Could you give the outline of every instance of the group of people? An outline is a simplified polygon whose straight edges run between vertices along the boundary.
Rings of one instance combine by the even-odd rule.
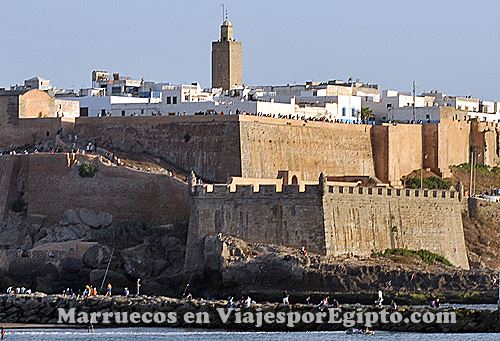
[[[86,285],[84,290],[81,296],[79,295],[75,295],[72,289],[67,289],[63,291],[63,296],[67,295],[71,298],[74,298],[76,296],[77,299],[86,299],[90,297],[98,296],[98,292],[97,288],[90,285]],[[112,297],[112,291],[113,287],[111,283],[107,283],[106,292],[104,293],[104,297]],[[136,282],[136,296],[139,296],[140,292],[141,283],[141,279],[139,277]],[[123,296],[128,297],[130,296],[130,292],[127,286],[123,290]]]
[[[251,112],[243,111],[236,109],[234,113],[232,110],[227,111],[226,113],[222,110],[219,112],[213,110],[196,112],[195,115],[204,115],[202,116],[219,115],[223,116],[226,115],[244,115],[273,118],[284,119],[300,120],[306,122],[323,122],[332,123],[355,124],[359,124],[364,123],[360,121],[339,119],[330,119],[325,116],[317,117],[306,117],[305,115],[297,114],[283,114],[279,113],[275,114],[259,112],[255,113]],[[185,111],[182,115],[188,115]],[[181,115],[180,113],[177,114]]]
[[[32,293],[31,289],[25,288],[24,286],[22,287],[17,287],[15,288],[11,286],[7,288],[6,293],[9,294],[24,294],[29,295]]]
[[[250,296],[244,296],[238,301],[234,301],[234,297],[230,296],[227,300],[228,302],[226,306],[228,308],[238,308],[238,307],[248,308],[252,307],[250,306],[256,302],[252,300]]]

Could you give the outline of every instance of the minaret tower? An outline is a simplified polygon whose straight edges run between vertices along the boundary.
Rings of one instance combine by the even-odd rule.
[[[221,88],[224,90],[229,90],[243,86],[242,75],[242,43],[234,40],[233,33],[233,25],[227,18],[227,13],[221,26],[220,33],[220,40],[212,42],[212,88]]]

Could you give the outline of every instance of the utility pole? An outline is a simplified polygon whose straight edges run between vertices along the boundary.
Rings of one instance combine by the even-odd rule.
[[[474,170],[473,185],[473,190],[475,196],[476,185],[477,173],[477,169],[478,159],[481,155],[481,153],[477,153],[475,162],[476,166]]]
[[[413,119],[414,124],[416,123],[416,119],[415,104],[416,95],[415,94],[415,81],[413,81],[412,84],[412,91],[413,99],[413,103],[412,107]]]
[[[470,170],[470,180],[469,193],[469,197],[472,197],[473,183],[473,178],[474,160],[474,150],[472,146],[471,148],[471,153]]]

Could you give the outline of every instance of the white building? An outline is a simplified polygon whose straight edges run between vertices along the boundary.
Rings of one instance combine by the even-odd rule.
[[[134,79],[122,76],[118,73],[111,74],[106,71],[102,71],[94,70],[92,73],[92,89],[104,89],[104,96],[111,96],[137,97],[142,98],[161,98],[162,87],[166,84],[147,81]]]
[[[54,88],[51,84],[50,80],[39,77],[34,77],[24,81],[24,88],[27,89],[36,89],[44,91],[52,90]]]
[[[159,99],[116,96],[88,96],[84,97],[69,97],[64,99],[79,101],[80,111],[80,116],[84,117],[119,116],[148,116],[160,114],[161,109],[161,102]]]
[[[189,85],[167,85],[163,86],[162,91],[162,98],[166,105],[171,105],[183,102],[202,102],[213,101],[214,93],[210,91],[204,91],[201,87],[199,83],[193,83]]]
[[[377,122],[384,122],[396,120],[399,121],[406,121],[410,122],[414,120],[419,121],[427,121],[432,120],[435,116],[435,109],[433,112],[432,107],[438,106],[435,102],[435,97],[429,95],[415,96],[411,94],[394,90],[383,90],[380,101],[374,101],[373,98],[362,97],[362,106],[370,108],[374,117]],[[413,116],[413,108],[414,104],[416,109],[423,108],[427,108],[419,110],[419,118]],[[412,115],[407,115],[409,111]]]

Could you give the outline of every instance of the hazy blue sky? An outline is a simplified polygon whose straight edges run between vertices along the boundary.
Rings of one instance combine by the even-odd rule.
[[[298,83],[310,80],[346,79],[350,76],[366,81],[379,83],[384,88],[410,89],[412,79],[417,82],[417,91],[439,89],[450,94],[472,95],[500,101],[500,1],[430,0],[408,1],[403,0],[311,1],[283,1],[259,0],[248,1],[224,0],[235,29],[235,37],[243,42],[243,77],[246,84],[275,84]],[[210,86],[210,57],[211,41],[218,39],[222,0],[173,1],[127,0],[52,0],[40,1],[16,0],[3,2],[0,14],[0,86],[8,86],[35,75],[50,78],[57,87],[78,87],[90,85],[90,77],[92,69],[102,69],[144,79],[174,83],[200,81],[204,87]]]

